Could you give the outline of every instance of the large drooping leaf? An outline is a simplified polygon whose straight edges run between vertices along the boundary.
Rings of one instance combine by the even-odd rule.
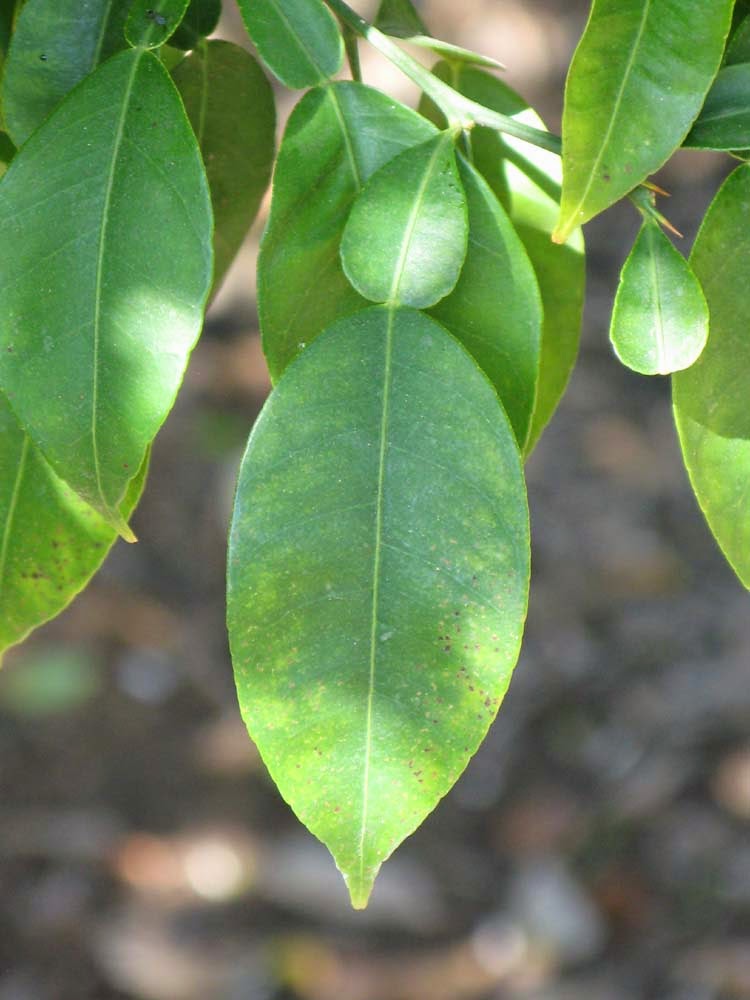
[[[171,407],[200,327],[212,269],[210,200],[199,151],[174,85],[155,55],[141,50],[129,50],[113,57],[73,91],[16,156],[0,184],[0,384],[22,424],[57,474],[127,537],[129,532],[118,511],[124,492]]]
[[[328,79],[337,73],[343,63],[344,49],[342,37],[335,20],[322,0],[238,0],[245,26],[263,61],[279,80],[289,88],[296,89],[314,86]]]
[[[340,82],[308,92],[292,113],[280,149],[275,171],[269,222],[261,246],[258,264],[258,303],[263,347],[272,379],[276,380],[294,357],[332,322],[363,307],[366,303],[345,278],[339,256],[340,241],[353,200],[371,176],[398,153],[433,136],[436,129],[415,112],[378,91],[358,83]]]
[[[216,29],[221,13],[221,0],[192,0],[177,30],[171,39],[171,45],[184,49],[194,49],[201,39],[209,35]]]
[[[746,262],[750,259],[750,166],[741,166],[728,178],[712,203],[698,236],[691,257],[692,267],[705,292],[710,314],[709,340],[699,360],[689,369],[673,377],[674,412],[684,458],[695,493],[714,536],[744,585],[750,589],[750,401],[750,297]]]
[[[610,337],[615,350],[623,364],[635,371],[645,375],[670,374],[690,367],[700,355],[708,338],[709,317],[707,304],[699,283],[688,264],[656,222],[647,220],[643,225],[622,271],[611,322]]]
[[[474,165],[484,176],[505,208],[535,268],[544,310],[542,349],[535,408],[525,454],[530,452],[555,410],[564,392],[578,353],[585,286],[584,242],[580,229],[573,232],[565,244],[553,244],[550,238],[558,218],[561,176],[560,158],[551,153],[522,141],[479,126],[471,131],[471,143]],[[442,62],[432,70],[440,78],[451,83],[466,96],[496,111],[538,128],[544,128],[543,122],[519,95],[494,75],[465,66],[453,68]]]
[[[278,384],[253,431],[241,469],[230,539],[228,621],[240,703],[247,726],[284,798],[303,821],[331,850],[357,907],[364,906],[381,863],[426,816],[457,779],[484,736],[505,693],[518,652],[527,602],[529,545],[525,492],[516,440],[492,388],[465,351],[436,322],[416,312],[373,307],[337,323],[296,360]]]
[[[698,114],[720,63],[732,16],[733,0],[594,0],[589,22],[572,61],[567,80],[563,121],[563,191],[556,239],[565,240],[574,229],[614,203],[660,167],[680,144]]]
[[[183,60],[173,71],[173,79],[181,95],[203,156],[211,194],[214,218],[214,290],[218,287],[236,254],[257,211],[269,181],[275,150],[275,108],[272,90],[260,67],[249,53],[232,43],[217,40],[208,42]]]
[[[432,308],[431,315],[442,323],[471,353],[497,390],[522,451],[527,440],[535,402],[540,360],[542,328],[542,306],[535,274],[523,245],[497,198],[477,170],[461,158],[458,167],[468,203],[469,235],[467,255],[457,285],[449,295]]]
[[[54,473],[22,429],[4,398],[0,394],[0,656],[10,646],[20,641],[33,629],[56,615],[78,594],[101,564],[117,536],[113,528],[69,489]],[[122,507],[122,517],[127,519],[138,501],[145,481],[147,460],[128,488]]]
[[[750,61],[727,66],[720,71],[708,95],[698,118],[684,142],[686,147],[728,151],[750,147]]]
[[[156,48],[166,42],[177,29],[187,9],[189,0],[133,0],[125,26],[126,38],[132,45],[147,48]]]
[[[27,0],[18,18],[2,80],[2,100],[5,125],[16,146],[20,146],[47,117],[76,84],[113,53],[125,47],[124,26],[131,0]]]
[[[452,135],[447,131],[403,152],[375,173],[356,200],[348,219],[341,242],[341,258],[346,276],[360,294],[374,302],[388,302],[422,308],[431,307],[455,287],[466,254],[468,229],[466,199],[458,175]]]

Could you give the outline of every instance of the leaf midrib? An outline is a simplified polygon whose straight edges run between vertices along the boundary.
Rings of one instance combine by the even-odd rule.
[[[135,50],[131,72],[126,83],[120,116],[115,134],[109,170],[103,198],[100,237],[97,253],[93,337],[91,427],[92,445],[92,455],[94,464],[97,493],[105,509],[119,521],[120,515],[112,510],[105,496],[101,478],[101,466],[97,438],[98,396],[99,392],[99,348],[101,333],[101,306],[105,251],[110,210],[116,167],[124,134],[125,123],[136,76],[144,50]]]

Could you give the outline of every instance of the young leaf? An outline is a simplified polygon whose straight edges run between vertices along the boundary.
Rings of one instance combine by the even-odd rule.
[[[187,50],[195,48],[199,41],[213,32],[216,28],[221,15],[221,0],[192,0],[177,30],[171,39],[171,44],[176,47]]]
[[[559,212],[561,173],[560,159],[552,153],[490,129],[479,127],[471,131],[471,146],[474,165],[485,178],[506,210],[535,269],[542,298],[544,317],[541,358],[535,407],[525,453],[529,454],[555,410],[564,392],[578,353],[585,285],[584,243],[580,229],[575,231],[563,246],[550,241]],[[432,72],[468,97],[496,111],[538,128],[545,125],[520,96],[494,75],[468,67],[453,67],[441,62]]]
[[[333,16],[321,0],[237,0],[247,30],[262,59],[272,73],[288,88],[297,89],[314,86],[334,76],[341,67],[344,55],[343,39]]]
[[[373,23],[381,32],[395,37],[406,38],[413,36],[428,36],[429,32],[416,9],[410,0],[381,0],[376,16]]]
[[[148,49],[158,47],[167,41],[176,30],[186,11],[189,0],[134,0],[125,25],[125,35],[131,45]]]
[[[680,144],[696,117],[721,61],[732,13],[733,0],[653,0],[594,0],[589,22],[573,58],[567,79],[563,120],[563,188],[560,217],[555,239],[563,242],[574,229],[614,203],[660,167]]]
[[[505,693],[518,652],[526,609],[529,567],[528,515],[519,455],[510,426],[493,390],[466,352],[436,322],[412,310],[373,308],[336,323],[291,365],[274,391],[254,429],[242,464],[230,537],[228,623],[240,703],[247,726],[281,792],[303,822],[328,846],[347,882],[354,906],[364,907],[380,865],[449,790],[484,737]]]
[[[30,631],[58,614],[83,588],[102,562],[117,537],[114,529],[78,497],[54,473],[19,425],[8,404],[0,394],[0,657],[7,648],[22,640]],[[121,513],[125,521],[130,515],[142,493],[148,463],[146,458],[140,471],[128,487]]]
[[[170,409],[200,327],[212,269],[210,200],[199,151],[172,80],[154,55],[139,49],[117,54],[77,87],[17,154],[0,185],[0,297],[0,383],[22,425],[58,475],[126,537],[130,534],[118,510],[127,485],[142,463],[147,448]]]
[[[709,318],[707,304],[699,283],[688,264],[656,222],[645,221],[622,271],[612,317],[610,336],[615,351],[624,365],[644,375],[669,374],[691,367],[703,350],[708,336]]]
[[[282,142],[274,174],[273,193],[268,225],[262,242],[258,264],[258,303],[263,347],[271,376],[275,381],[294,357],[332,322],[363,307],[367,302],[349,285],[342,270],[339,253],[341,237],[353,201],[366,181],[381,167],[400,152],[433,136],[436,130],[418,114],[376,90],[357,83],[339,82],[309,92],[293,111]]]
[[[173,72],[173,79],[181,95],[203,157],[210,189],[214,216],[214,289],[217,289],[236,254],[256,213],[269,182],[275,149],[275,106],[271,87],[257,63],[249,53],[232,43],[217,40],[207,42],[182,61]]]
[[[387,302],[425,308],[435,304],[455,287],[466,254],[468,230],[466,200],[458,176],[452,136],[446,132],[404,152],[381,168],[369,181],[355,202],[345,228],[341,245],[341,258],[346,276],[360,294],[374,302]]]
[[[16,146],[21,146],[70,91],[102,61],[126,46],[123,28],[131,0],[27,0],[18,17],[2,80],[2,101],[5,126]]]
[[[521,450],[527,439],[534,407],[539,370],[542,328],[542,306],[535,274],[522,243],[494,194],[478,172],[460,157],[459,170],[468,205],[469,235],[467,256],[457,284],[449,295],[432,308],[431,315],[445,326],[469,351],[495,387],[508,416]]]
[[[699,116],[684,143],[685,147],[729,151],[750,146],[750,61],[725,67],[719,73],[709,93]]]
[[[673,377],[674,412],[684,459],[696,496],[711,529],[722,550],[744,585],[750,589],[750,409],[747,402],[750,398],[750,297],[747,278],[747,261],[750,257],[750,166],[741,166],[726,180],[709,209],[698,236],[691,257],[692,267],[705,292],[710,314],[710,336],[701,357],[691,368]]]

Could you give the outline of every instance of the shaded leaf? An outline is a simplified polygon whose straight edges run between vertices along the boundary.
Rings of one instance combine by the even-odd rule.
[[[0,185],[0,268],[3,309],[0,313],[0,384],[25,429],[58,475],[127,537],[130,533],[119,513],[119,504],[148,447],[170,409],[200,328],[211,277],[211,216],[209,194],[197,145],[175,88],[156,56],[142,50],[129,50],[110,59],[76,89],[18,152]]]
[[[6,133],[0,132],[0,177],[4,174],[8,166],[11,162],[16,152],[15,148]]]
[[[368,182],[354,204],[345,228],[341,245],[341,255],[345,275],[359,293],[374,302],[389,302],[424,308],[435,304],[455,287],[466,254],[467,240],[467,218],[466,199],[458,177],[452,135],[442,133],[424,143],[407,150],[381,168]]]
[[[559,224],[554,238],[564,241],[574,229],[614,203],[660,167],[679,146],[699,112],[720,63],[731,20],[733,0],[594,0],[589,22],[577,48],[567,77],[563,122],[563,190]]]
[[[747,261],[750,255],[750,166],[741,166],[726,180],[707,213],[691,255],[691,265],[705,293],[710,313],[710,332],[707,345],[698,361],[689,369],[673,377],[674,412],[684,459],[696,495],[710,528],[728,560],[746,587],[750,588],[750,409],[747,402],[750,397],[750,297],[747,278]]]
[[[173,46],[187,50],[195,48],[201,38],[209,36],[217,27],[221,14],[221,0],[190,0],[189,6],[177,30],[170,41]]]
[[[314,86],[335,75],[341,67],[344,55],[343,40],[336,21],[322,0],[238,0],[239,5],[246,28],[263,61],[277,78],[289,88],[296,89]]]
[[[51,469],[22,429],[4,398],[0,394],[0,653],[26,637],[30,631],[59,614],[84,587],[99,567],[117,537],[115,530],[99,515],[77,497]],[[121,508],[125,521],[136,505],[144,486],[148,463],[146,458],[141,469],[129,486]]]
[[[381,0],[380,4],[373,23],[379,30],[394,37],[407,38],[412,36],[429,35],[428,30],[411,0]]]
[[[125,35],[131,45],[149,49],[158,47],[167,41],[177,29],[186,11],[189,0],[133,0],[125,26]]]
[[[470,133],[474,165],[483,175],[508,213],[535,269],[542,298],[544,317],[541,358],[535,408],[525,454],[530,452],[556,408],[564,392],[578,353],[585,286],[585,265],[583,237],[580,229],[575,231],[564,245],[553,244],[550,239],[558,218],[561,176],[560,158],[545,150],[487,128],[477,127]],[[440,78],[448,82],[468,97],[496,111],[538,128],[544,128],[544,123],[519,95],[494,75],[468,67],[451,67],[442,62],[432,70]]]
[[[738,24],[736,28],[733,32],[725,54],[724,62],[726,66],[750,62],[750,17],[746,12],[743,18]],[[737,7],[736,12],[741,8]]]
[[[180,93],[199,145],[205,166],[210,190],[214,217],[214,291],[218,288],[256,215],[270,178],[275,151],[275,108],[272,90],[259,65],[247,51],[229,42],[216,40],[208,42],[183,60],[173,72],[173,79]]]
[[[750,146],[750,61],[725,67],[719,73],[708,95],[698,118],[684,142],[685,147],[730,151]]]
[[[708,309],[701,287],[688,264],[656,222],[645,221],[622,270],[612,318],[610,337],[617,355],[624,365],[639,373],[649,375],[665,375],[688,368],[696,361],[706,344],[709,320]]]
[[[22,145],[28,137],[49,115],[68,93],[102,61],[126,46],[124,27],[130,0],[27,0],[18,18],[2,80],[2,98],[5,126],[16,146]]]
[[[467,254],[457,285],[449,295],[432,308],[431,315],[442,323],[469,351],[496,388],[522,450],[527,439],[535,403],[540,360],[542,325],[542,306],[535,274],[522,243],[496,197],[478,172],[460,157],[459,170],[468,205],[469,235]]]
[[[457,779],[485,735],[505,692],[519,648],[527,602],[529,563],[528,517],[520,460],[513,434],[493,389],[464,350],[435,322],[413,310],[373,308],[341,321],[319,338],[285,373],[255,426],[241,469],[230,539],[228,621],[240,703],[247,726],[284,798],[303,821],[331,850],[357,907],[364,906],[381,863],[426,816]]]
[[[270,216],[258,260],[258,303],[263,346],[271,377],[277,380],[289,362],[332,322],[363,307],[367,302],[350,286],[342,270],[339,253],[341,238],[351,206],[365,182],[381,167],[400,152],[435,135],[435,129],[419,115],[380,92],[361,84],[343,81],[307,93],[292,113],[282,142],[275,168]]]

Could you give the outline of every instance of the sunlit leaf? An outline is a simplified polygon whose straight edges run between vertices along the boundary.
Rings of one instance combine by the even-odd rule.
[[[750,588],[750,405],[750,291],[747,278],[747,261],[750,257],[750,166],[741,166],[727,179],[709,209],[691,255],[691,265],[705,292],[710,314],[709,340],[699,360],[689,369],[673,377],[674,412],[684,458],[695,493],[709,525],[725,555],[745,586]]]
[[[614,203],[660,167],[679,146],[697,116],[722,59],[725,41],[729,30],[734,0],[613,0],[594,0],[590,18],[567,75],[563,121],[563,188],[560,217],[555,239],[565,240],[574,229]]]
[[[436,130],[418,114],[376,90],[358,83],[340,82],[308,92],[292,113],[281,146],[275,170],[269,223],[262,242],[258,265],[258,303],[263,346],[271,377],[277,380],[289,362],[332,322],[363,307],[366,303],[347,281],[342,270],[339,253],[341,238],[351,206],[364,184],[384,164],[404,150],[433,136]]]
[[[339,322],[290,365],[255,426],[241,469],[230,539],[228,621],[240,703],[247,726],[280,790],[302,821],[328,846],[347,881],[354,906],[364,906],[381,863],[426,816],[457,779],[484,736],[505,693],[518,652],[526,609],[529,566],[528,516],[520,460],[513,434],[493,389],[466,352],[436,322],[414,311],[373,308]]]
[[[279,80],[288,87],[296,89],[317,85],[335,75],[341,67],[344,55],[343,39],[334,18],[322,0],[237,0],[246,28],[263,61]]]
[[[458,175],[452,137],[449,133],[442,133],[426,142],[407,150],[381,168],[369,181],[355,202],[346,225],[341,245],[341,256],[345,274],[357,291],[370,301],[395,303],[424,308],[435,304],[455,287],[466,253],[468,230],[466,200]]]
[[[217,40],[208,42],[183,60],[173,72],[173,79],[181,95],[203,157],[210,189],[214,216],[214,290],[218,287],[237,252],[256,214],[269,182],[275,150],[275,108],[272,90],[260,67],[249,53],[232,43]]]
[[[149,445],[169,411],[200,328],[212,270],[210,199],[199,151],[173,83],[155,55],[142,50],[130,50],[113,57],[73,91],[16,156],[0,184],[0,296],[0,384],[26,431],[61,478],[127,537],[131,535],[118,510],[128,483],[141,465]]]
[[[709,322],[708,307],[699,283],[688,264],[656,222],[645,221],[622,271],[611,323],[610,336],[617,355],[626,366],[639,373],[649,375],[665,375],[688,368],[696,361],[706,344]]]

